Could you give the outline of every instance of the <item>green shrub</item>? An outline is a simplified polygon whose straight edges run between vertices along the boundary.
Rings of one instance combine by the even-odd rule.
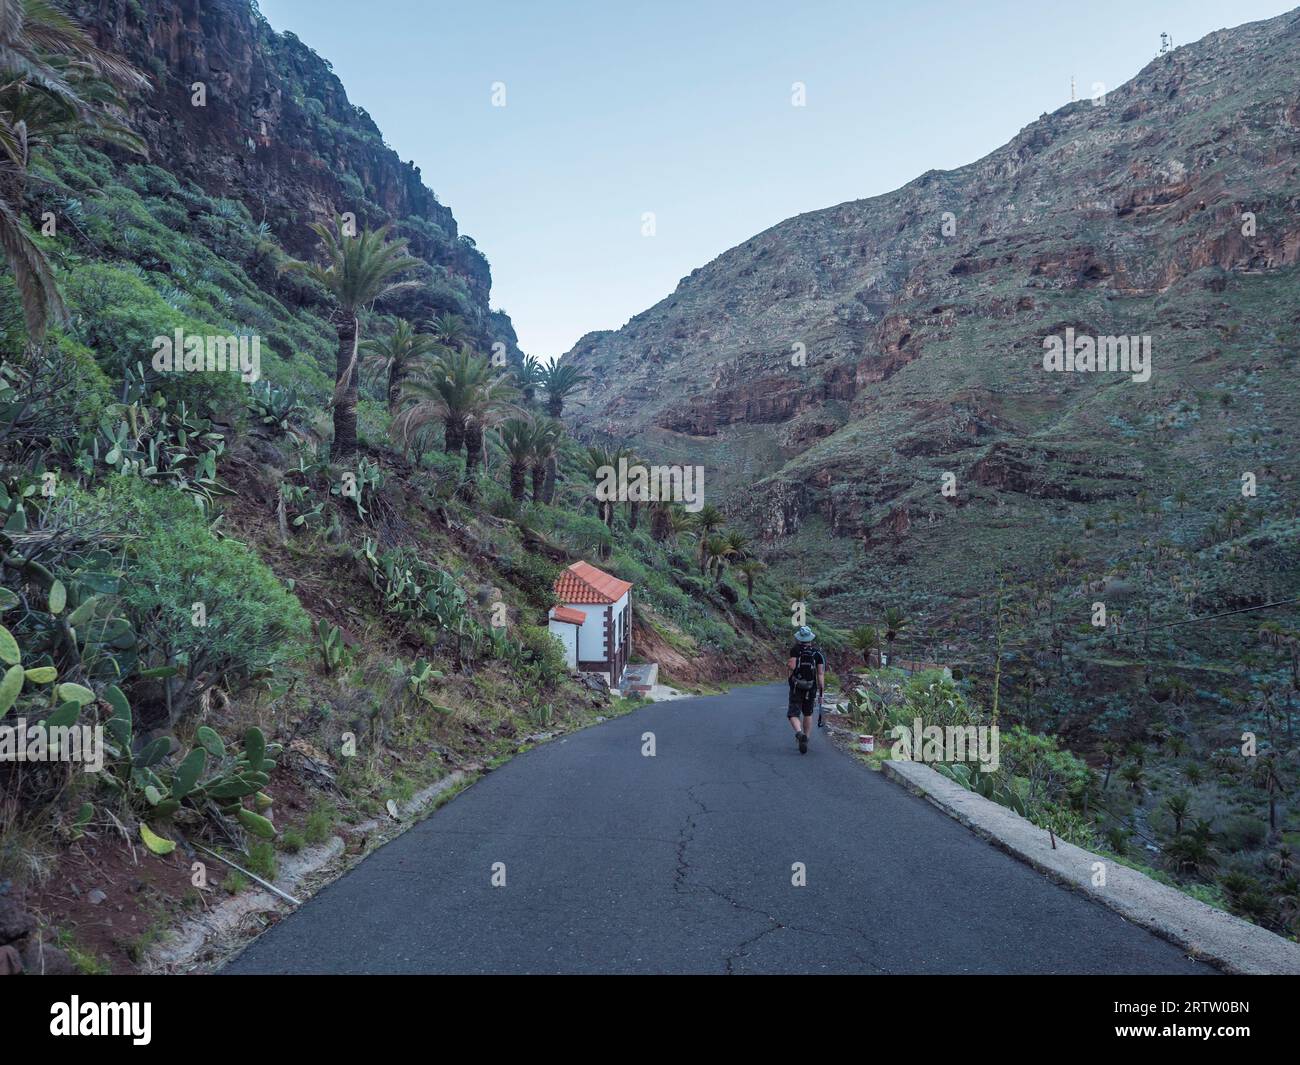
[[[566,675],[568,671],[561,644],[551,633],[548,627],[523,625],[519,630],[519,641],[521,649],[537,668],[540,680],[549,685]]]
[[[182,400],[201,409],[224,413],[241,408],[248,387],[234,372],[169,373],[159,374],[151,369],[155,336],[173,336],[176,329],[182,329],[186,335],[229,335],[232,331],[199,322],[172,307],[134,271],[102,263],[92,263],[73,270],[64,286],[64,296],[75,317],[73,337],[94,351],[99,365],[114,383],[123,379],[127,368],[142,365],[148,377],[169,399]]]
[[[328,803],[321,801],[313,808],[304,825],[303,833],[306,843],[314,845],[322,843],[332,835],[335,811]]]
[[[523,591],[531,604],[542,610],[548,610],[555,604],[554,583],[560,574],[562,568],[538,553],[521,552],[514,557],[500,560],[498,567],[503,575]]]
[[[903,709],[902,720],[908,722],[919,717],[925,727],[933,725],[937,726],[979,724],[984,720],[984,715],[966,699],[953,680],[937,670],[926,670],[911,677],[903,689]]]
[[[1222,849],[1230,852],[1254,849],[1263,845],[1267,836],[1267,824],[1263,819],[1246,815],[1233,815],[1225,818],[1218,828],[1218,836]]]
[[[1027,781],[1029,785],[1029,801],[1031,806],[1052,802],[1078,801],[1093,780],[1093,772],[1084,761],[1068,751],[1060,749],[1057,737],[1035,734],[1020,724],[1000,732],[1000,761],[1004,770]]]
[[[456,488],[464,475],[465,465],[463,455],[451,455],[441,451],[429,451],[421,455],[420,465],[429,471],[433,477],[435,498],[445,500],[455,495]]]
[[[309,635],[309,621],[298,602],[252,550],[237,542],[217,540],[187,495],[165,488],[151,488],[130,477],[114,477],[103,489],[81,495],[82,511],[105,519],[125,535],[128,576],[121,594],[122,608],[135,625],[144,654],[152,667],[177,664],[186,667],[187,677],[171,694],[182,702],[176,713],[214,683],[233,690],[289,653]]]
[[[550,507],[553,518],[554,535],[570,548],[584,554],[602,552],[611,542],[611,534],[605,524],[592,514],[572,513]]]
[[[246,864],[249,871],[267,881],[274,881],[278,871],[278,858],[275,848],[274,843],[268,840],[250,840],[246,856]]]

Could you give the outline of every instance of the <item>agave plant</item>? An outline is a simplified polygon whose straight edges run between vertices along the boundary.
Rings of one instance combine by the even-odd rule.
[[[252,384],[248,405],[252,414],[254,425],[268,431],[275,436],[292,436],[301,439],[300,421],[307,411],[296,390],[277,387],[263,378]]]
[[[162,393],[146,394],[142,370],[128,371],[124,389],[131,401],[111,406],[103,414],[98,432],[83,444],[91,468],[101,463],[120,473],[136,476],[156,484],[169,484],[189,494],[201,510],[207,512],[218,498],[234,494],[217,477],[217,461],[225,452],[225,438],[208,419],[200,416],[182,400],[172,408]]]

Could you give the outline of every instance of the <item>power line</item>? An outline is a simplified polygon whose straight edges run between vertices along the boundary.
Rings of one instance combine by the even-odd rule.
[[[1300,603],[1300,597],[1288,600],[1242,608],[1200,618],[1185,619],[1134,631],[1139,632],[1201,622],[1238,614],[1270,609],[1278,607]]]
[[[1179,620],[1136,629],[1118,631],[1114,633],[1101,632],[1078,639],[1097,639],[1122,637],[1126,638],[1146,632],[1208,621],[1239,614],[1266,610],[1300,603],[1300,597],[1293,599],[1241,608],[1202,617]]]

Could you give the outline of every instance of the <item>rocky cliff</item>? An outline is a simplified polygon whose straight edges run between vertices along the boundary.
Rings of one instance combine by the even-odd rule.
[[[996,570],[1040,574],[1056,551],[1076,552],[1104,570],[1149,536],[1203,550],[1227,507],[1245,506],[1249,524],[1285,519],[1294,512],[1297,256],[1300,252],[1300,16],[1293,14],[1221,32],[1157,58],[1105,99],[1077,101],[1043,116],[989,156],[953,172],[928,172],[897,191],[789,219],[690,273],[673,294],[614,331],[588,334],[564,358],[592,374],[578,431],[629,440],[647,456],[704,464],[714,496],[765,538],[776,575],[811,586],[824,608],[846,624],[893,602],[937,618],[986,593]],[[1153,354],[1149,381],[1121,372],[1052,372],[1044,368],[1045,340],[1069,336],[1148,338]],[[1248,602],[1281,589],[1284,576],[1255,565],[1232,594]],[[1263,486],[1250,498],[1239,491],[1246,470]]]
[[[508,317],[489,313],[491,277],[488,262],[469,237],[460,234],[453,214],[423,182],[420,170],[391,149],[365,109],[352,103],[329,63],[291,33],[276,33],[249,0],[78,0],[69,7],[88,26],[100,44],[124,55],[151,77],[154,89],[134,102],[131,124],[145,137],[154,163],[201,186],[208,195],[242,200],[255,220],[266,223],[284,248],[299,256],[311,255],[318,242],[308,225],[348,211],[363,225],[393,224],[395,232],[409,240],[412,251],[431,265],[428,287],[398,309],[418,318],[447,309],[464,315],[478,328],[481,341],[503,340],[517,353]]]

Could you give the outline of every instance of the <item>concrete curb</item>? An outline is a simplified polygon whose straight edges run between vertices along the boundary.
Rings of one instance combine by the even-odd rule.
[[[923,764],[892,760],[883,762],[884,775],[926,799],[978,835],[1056,881],[1116,911],[1130,921],[1184,948],[1191,955],[1229,973],[1255,975],[1300,974],[1300,946],[1246,921],[1194,899],[1139,872],[1059,839],[1053,850],[1049,833],[1007,808],[966,789]],[[1103,863],[1106,886],[1093,885],[1094,863]]]
[[[147,954],[140,967],[143,974],[153,975],[215,970],[239,953],[266,928],[250,933],[247,927],[269,913],[288,914],[296,909],[264,888],[254,887],[215,903],[202,914],[187,918],[171,928],[161,944],[155,945]],[[421,790],[409,801],[399,805],[400,822],[384,815],[349,827],[349,832],[367,837],[374,833],[381,838],[355,855],[347,856],[345,840],[339,834],[296,855],[280,855],[275,886],[286,892],[299,892],[304,903],[323,887],[350,871],[376,850],[419,823],[442,794],[464,782],[474,770],[458,769]],[[211,958],[199,960],[206,952]]]

